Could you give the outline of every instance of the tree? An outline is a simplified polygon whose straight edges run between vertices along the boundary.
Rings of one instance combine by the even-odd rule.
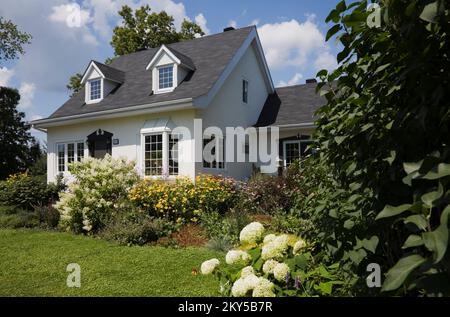
[[[70,96],[72,96],[76,93],[81,90],[82,86],[81,81],[83,75],[79,73],[74,74],[76,75],[71,76],[69,80],[69,84],[66,85],[67,89],[72,92],[71,93]]]
[[[30,43],[32,36],[24,32],[19,31],[17,27],[14,23],[9,20],[5,20],[0,16],[0,63],[2,60],[15,59],[18,54],[23,54],[24,52],[23,45]]]
[[[367,10],[368,1],[357,1],[347,6],[343,0],[330,13],[326,21],[335,23],[327,33],[327,39],[336,35],[343,48],[337,57],[340,66],[329,75],[324,69],[317,74],[323,80],[318,89],[328,85],[327,104],[319,110],[316,137],[320,149],[318,163],[329,172],[332,185],[317,191],[312,213],[320,230],[321,244],[333,261],[340,261],[344,268],[353,272],[362,292],[377,292],[377,288],[369,290],[365,284],[366,268],[369,263],[378,263],[387,273],[381,290],[395,294],[426,295],[450,294],[450,253],[448,249],[450,208],[450,56],[450,6],[447,0],[392,0],[378,2],[381,8],[373,12]],[[368,23],[374,13],[379,16],[381,24]]]
[[[111,44],[114,49],[115,55],[122,55],[132,53],[144,49],[158,47],[164,44],[168,44],[180,41],[193,39],[197,35],[205,35],[200,26],[192,22],[184,20],[179,33],[174,26],[174,18],[163,11],[159,13],[152,12],[148,5],[143,6],[135,10],[134,16],[131,7],[124,5],[119,13],[123,20],[123,25],[114,28]]]
[[[11,174],[25,170],[29,164],[35,160],[34,155],[37,151],[35,146],[30,149],[29,145],[34,139],[29,132],[29,126],[23,120],[25,116],[24,112],[19,112],[16,108],[20,100],[20,96],[17,90],[5,87],[0,87],[0,179],[4,179]]]

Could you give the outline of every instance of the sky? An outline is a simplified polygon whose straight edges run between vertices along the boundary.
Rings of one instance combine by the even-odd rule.
[[[113,27],[121,23],[117,12],[125,4],[135,8],[148,3],[155,12],[164,10],[175,17],[175,25],[178,29],[185,18],[200,24],[207,35],[222,32],[224,27],[231,26],[237,28],[256,24],[275,87],[305,83],[306,79],[313,78],[321,68],[332,69],[336,66],[336,56],[339,50],[334,41],[325,42],[325,35],[330,26],[323,21],[339,0],[230,0],[226,1],[206,0],[46,0],[39,1],[21,0],[1,0],[0,14],[3,18],[12,20],[21,30],[31,34],[33,38],[30,45],[25,46],[25,54],[15,60],[0,64],[0,86],[7,86],[17,88],[21,95],[19,109],[25,113],[27,121],[48,117],[69,98],[69,92],[66,86],[71,75],[84,71],[90,60],[104,61],[114,55],[110,43]],[[47,140],[44,133],[33,130],[32,134],[42,141]]]

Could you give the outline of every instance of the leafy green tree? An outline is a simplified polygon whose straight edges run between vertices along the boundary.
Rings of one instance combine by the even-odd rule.
[[[32,36],[24,32],[19,31],[17,27],[14,23],[9,20],[5,20],[4,18],[0,17],[0,63],[2,60],[15,59],[18,54],[23,54],[24,52],[23,46],[30,43]]]
[[[204,35],[203,29],[195,23],[187,20],[183,21],[179,33],[174,26],[174,18],[163,11],[159,13],[152,12],[148,5],[143,6],[135,10],[134,15],[131,7],[124,5],[118,14],[122,17],[122,25],[114,28],[111,44],[114,50],[116,56],[124,55],[145,49],[181,41],[194,39],[196,35]],[[78,73],[71,77],[67,87],[73,94],[79,91],[82,87],[81,82],[82,74]],[[108,58],[105,63],[109,64],[112,59]]]
[[[16,110],[20,99],[20,96],[17,90],[0,86],[0,179],[3,179],[16,172],[24,171],[33,159],[36,153],[35,147],[30,151],[29,143],[33,141],[33,137],[29,134],[29,126],[23,121],[25,114]]]
[[[123,25],[114,28],[111,44],[114,49],[116,55],[122,55],[132,53],[140,50],[180,41],[193,39],[197,34],[204,35],[202,29],[195,23],[185,20],[183,22],[179,33],[174,26],[174,18],[163,11],[159,13],[152,12],[148,5],[143,6],[135,10],[134,15],[131,7],[124,5],[119,13],[123,20]]]
[[[336,35],[343,48],[338,55],[339,67],[331,73],[321,70],[318,74],[323,80],[318,89],[326,88],[327,104],[319,110],[316,137],[320,150],[317,164],[327,171],[329,183],[318,188],[309,207],[319,230],[316,235],[332,260],[340,260],[355,282],[352,292],[379,293],[379,288],[368,289],[365,279],[367,263],[378,263],[386,274],[381,291],[397,294],[426,295],[450,294],[450,261],[448,248],[450,204],[450,6],[448,1],[391,0],[377,2],[381,9],[371,12],[367,10],[368,1],[358,1],[348,5],[342,0],[329,15],[326,21],[334,23],[327,35],[327,39]],[[369,23],[378,19],[381,24]]]

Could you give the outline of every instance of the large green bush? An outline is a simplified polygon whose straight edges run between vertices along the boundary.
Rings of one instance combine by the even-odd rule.
[[[60,200],[56,203],[55,207],[61,214],[60,226],[64,229],[80,233],[94,233],[105,226],[110,220],[115,213],[120,212],[128,205],[128,192],[137,181],[139,177],[134,168],[134,163],[128,162],[124,159],[116,159],[108,155],[104,159],[86,158],[81,162],[77,162],[70,165],[71,174],[75,177],[75,181],[68,186],[68,190],[60,194]]]
[[[450,277],[448,247],[448,221],[450,197],[450,110],[450,40],[450,7],[448,1],[391,0],[387,1],[375,1],[381,5],[380,24],[370,28],[368,21],[367,1],[358,1],[347,6],[344,1],[340,2],[326,20],[335,23],[328,33],[327,39],[336,34],[343,48],[338,55],[339,66],[332,74],[322,70],[318,75],[325,81],[320,86],[328,103],[320,109],[316,138],[320,149],[316,165],[328,177],[309,197],[301,208],[315,221],[320,247],[326,250],[330,261],[341,260],[344,269],[354,281],[351,293],[376,294],[381,290],[365,286],[366,269],[367,263],[378,263],[385,274],[382,291],[394,294],[428,295],[449,294]]]

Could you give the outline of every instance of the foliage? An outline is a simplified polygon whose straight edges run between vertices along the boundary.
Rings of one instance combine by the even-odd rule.
[[[320,151],[316,164],[325,177],[304,203],[302,213],[310,215],[318,230],[315,234],[320,248],[327,251],[328,262],[341,261],[342,267],[354,281],[352,293],[377,294],[380,290],[365,287],[366,265],[372,262],[380,264],[384,272],[388,271],[381,291],[395,291],[395,294],[430,295],[448,292],[439,284],[449,284],[450,278],[446,257],[448,241],[448,182],[446,170],[450,159],[448,139],[450,132],[449,81],[450,59],[449,54],[450,14],[448,1],[391,0],[378,2],[381,6],[381,25],[372,28],[366,23],[370,13],[366,11],[367,1],[357,1],[348,6],[342,0],[329,15],[326,21],[334,23],[326,38],[336,36],[343,48],[338,55],[339,68],[329,74],[324,69],[317,74],[324,80],[318,87],[327,100],[327,104],[319,110],[316,137]]]
[[[29,145],[33,138],[28,131],[30,127],[23,121],[25,114],[17,110],[17,106],[20,100],[20,96],[17,90],[0,86],[0,180],[4,179],[12,174],[23,171],[34,162],[35,157],[30,150]]]
[[[19,209],[8,209],[7,211],[3,208],[1,208],[0,215],[0,228],[9,228],[13,229],[22,228],[34,228],[39,226],[39,219],[36,213],[30,211]]]
[[[126,245],[143,245],[157,240],[162,237],[170,235],[176,228],[174,224],[164,219],[158,218],[152,218],[136,211],[134,212],[126,212],[118,214],[106,224],[104,229],[100,232],[100,236],[108,240],[116,241],[121,244]]]
[[[44,205],[46,206],[39,206],[35,207],[34,213],[36,214],[39,220],[40,226],[41,228],[52,229],[57,228],[57,227],[59,223],[60,215],[58,211],[53,206],[49,205]]]
[[[0,17],[0,61],[5,60],[15,59],[18,54],[24,54],[23,46],[30,43],[32,36],[24,32],[21,32],[13,22],[9,20],[5,20],[4,18]]]
[[[138,183],[129,193],[129,198],[135,205],[144,210],[150,216],[167,218],[167,219],[178,222],[191,221],[196,222],[200,214],[207,212],[225,212],[232,205],[235,195],[235,184],[233,180],[209,175],[203,175],[196,178],[195,185],[189,178],[177,178],[175,182],[171,183],[157,180],[145,179]]]
[[[32,210],[37,206],[47,205],[55,201],[58,197],[59,192],[65,188],[60,179],[57,183],[47,184],[46,176],[32,176],[27,173],[13,174],[5,181],[0,182],[0,205],[15,206],[27,210]]]
[[[81,82],[83,75],[80,73],[76,73],[76,74],[70,77],[69,82],[66,86],[67,89],[71,92],[70,96],[72,97],[73,95],[81,90],[83,86],[81,83]]]
[[[174,18],[163,11],[158,13],[152,12],[148,5],[143,6],[135,10],[134,15],[131,7],[124,5],[119,13],[123,20],[121,25],[114,28],[111,44],[116,55],[123,55],[135,52],[144,49],[158,47],[164,44],[168,44],[185,40],[193,39],[197,34],[204,35],[204,33],[198,25],[192,22],[184,20],[178,33],[174,25]]]
[[[116,212],[120,212],[128,204],[127,195],[129,190],[138,181],[138,176],[134,168],[134,163],[120,158],[113,158],[107,154],[104,159],[86,158],[81,162],[75,162],[70,165],[70,172],[76,178],[68,187],[67,191],[60,194],[60,200],[56,203],[55,208],[61,213],[61,227],[66,230],[71,230],[78,233],[95,233],[107,223]]]
[[[206,275],[213,274],[218,278],[221,284],[222,295],[240,297],[244,296],[263,297],[286,296],[328,296],[332,294],[334,286],[342,284],[338,279],[339,263],[328,266],[316,263],[310,251],[313,248],[302,239],[294,235],[283,234],[279,235],[271,234],[265,235],[261,224],[255,222],[245,226],[240,235],[241,247],[237,250],[232,250],[227,253],[224,264],[217,259],[212,259],[204,262],[201,266],[201,272]],[[252,239],[248,239],[250,235]]]
[[[210,276],[197,275],[193,270],[199,263],[208,258],[220,256],[220,253],[202,248],[173,249],[154,246],[122,246],[99,239],[66,233],[34,230],[4,230],[0,231],[0,296],[182,296],[218,296],[218,283]],[[68,288],[65,282],[67,276],[66,265],[76,261],[81,267],[82,288]]]

